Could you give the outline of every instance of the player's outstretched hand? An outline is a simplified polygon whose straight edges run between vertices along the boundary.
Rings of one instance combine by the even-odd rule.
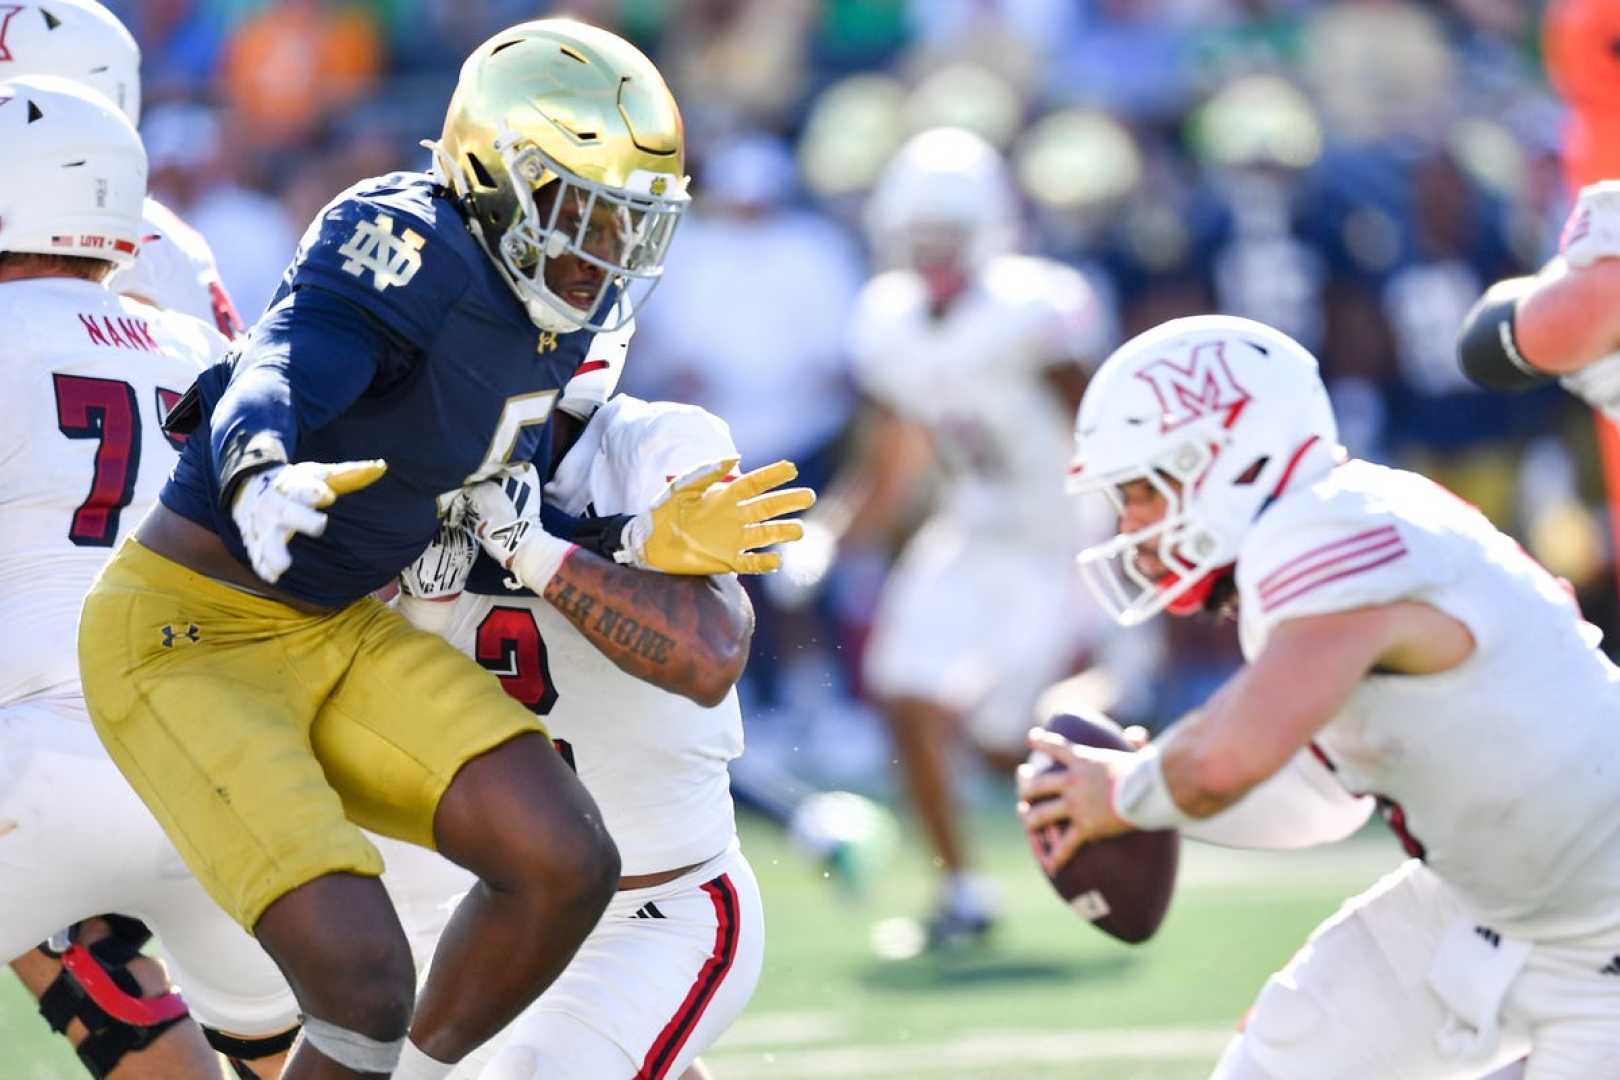
[[[798,539],[804,534],[801,522],[772,520],[810,508],[816,500],[810,488],[776,489],[798,476],[794,464],[784,460],[750,471],[726,483],[739,461],[735,456],[704,464],[673,480],[649,510],[634,517],[624,530],[624,548],[614,557],[621,562],[670,574],[703,575],[730,573],[765,574],[780,568],[782,555],[757,549]]]
[[[342,495],[362,489],[383,476],[387,468],[385,461],[375,460],[335,463],[303,462],[275,465],[250,475],[237,489],[231,511],[255,572],[266,582],[275,584],[290,565],[289,543],[294,533],[319,537],[327,524],[327,515],[319,511]]]

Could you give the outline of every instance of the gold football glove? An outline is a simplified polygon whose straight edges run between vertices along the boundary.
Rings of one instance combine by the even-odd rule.
[[[729,483],[721,482],[737,467],[739,458],[731,457],[703,465],[673,480],[649,510],[632,518],[623,531],[624,546],[615,556],[617,561],[670,574],[707,575],[726,573],[766,574],[780,568],[781,554],[755,550],[801,538],[804,526],[796,520],[780,521],[771,519],[808,509],[815,501],[814,492],[807,488],[774,489],[798,476],[796,466],[785,460],[750,471]]]

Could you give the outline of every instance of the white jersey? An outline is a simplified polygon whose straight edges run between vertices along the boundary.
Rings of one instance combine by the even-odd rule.
[[[1471,507],[1422,476],[1352,460],[1312,486],[1285,495],[1262,516],[1240,550],[1237,572],[1242,648],[1250,661],[1260,654],[1273,627],[1286,619],[1408,600],[1425,602],[1463,622],[1474,636],[1475,650],[1459,667],[1433,676],[1371,675],[1362,681],[1341,713],[1319,732],[1315,742],[1349,791],[1383,796],[1391,823],[1484,924],[1530,940],[1563,941],[1620,936],[1620,712],[1620,671],[1597,649],[1598,631],[1581,619],[1567,588]]]
[[[1045,259],[1004,255],[989,262],[942,317],[933,317],[923,279],[911,271],[889,271],[869,281],[857,301],[850,332],[855,377],[864,391],[902,416],[929,429],[947,475],[946,512],[965,528],[1073,550],[1075,501],[1064,497],[1064,467],[1072,452],[1073,414],[1041,376],[1055,362],[1102,356],[1112,337],[1112,320],[1079,272]]]
[[[742,722],[736,692],[711,709],[627,675],[612,664],[547,601],[529,596],[493,597],[465,594],[458,598],[446,638],[500,675],[510,692],[538,713],[596,802],[619,849],[624,875],[653,873],[701,862],[725,851],[736,833],[727,764],[743,750]],[[617,395],[595,413],[545,489],[546,501],[568,513],[607,516],[646,509],[673,478],[707,461],[736,455],[726,424],[698,408]]]
[[[0,358],[0,400],[5,402],[6,422],[0,425],[0,625],[7,627],[6,648],[0,651],[0,706],[43,692],[78,693],[77,626],[82,600],[109,553],[150,508],[177,458],[177,448],[160,429],[161,418],[206,365],[224,353],[225,341],[203,323],[125,298],[94,282],[54,278],[0,284],[0,325],[7,327],[7,346]]]
[[[153,198],[147,197],[143,206],[141,246],[134,264],[116,273],[109,283],[112,290],[167,310],[182,313],[204,321],[229,338],[242,331],[241,320],[222,283],[214,255],[202,235]]]

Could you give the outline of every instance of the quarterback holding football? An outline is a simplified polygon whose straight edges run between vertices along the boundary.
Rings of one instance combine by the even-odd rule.
[[[1346,458],[1315,358],[1285,334],[1249,320],[1206,315],[1169,322],[1126,343],[1096,373],[1077,417],[1073,490],[1113,505],[1119,534],[1079,555],[1089,586],[1121,624],[1139,624],[1162,610],[1235,612],[1246,664],[1201,709],[1134,753],[1075,746],[1047,731],[1030,738],[1068,768],[1020,777],[1021,815],[1028,830],[1059,829],[1052,862],[1060,864],[1086,844],[1131,830],[1181,828],[1233,807],[1302,752],[1316,754],[1348,792],[1374,797],[1411,858],[1324,923],[1284,970],[1272,977],[1214,1072],[1222,1080],[1349,1080],[1374,1076],[1475,1077],[1529,1054],[1528,1075],[1538,1080],[1613,1075],[1620,1038],[1620,906],[1620,788],[1614,772],[1620,757],[1620,678],[1565,587],[1478,512],[1423,476]]]

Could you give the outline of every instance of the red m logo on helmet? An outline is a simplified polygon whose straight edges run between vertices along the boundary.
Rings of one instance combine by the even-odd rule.
[[[12,61],[13,57],[6,45],[6,36],[12,18],[23,10],[22,5],[8,4],[0,4],[0,61]]]
[[[1231,428],[1252,396],[1236,381],[1226,362],[1223,343],[1217,341],[1196,345],[1183,364],[1170,359],[1159,359],[1143,367],[1135,376],[1150,385],[1158,399],[1162,412],[1161,431],[1166,432],[1207,416],[1225,413],[1222,426]]]

